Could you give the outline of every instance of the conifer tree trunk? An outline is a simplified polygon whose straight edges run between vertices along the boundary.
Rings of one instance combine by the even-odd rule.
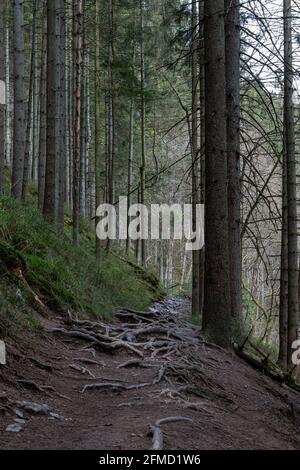
[[[203,39],[204,35],[204,0],[198,0],[199,24],[199,42],[198,46],[199,52],[199,70],[200,76],[199,80],[200,84],[200,91],[199,95],[200,101],[200,152],[199,158],[200,162],[200,179],[199,183],[200,197],[200,203],[205,204],[205,72],[204,49],[204,43]],[[199,307],[201,314],[203,311],[204,289],[204,273],[205,251],[205,246],[200,250],[199,263]]]
[[[32,0],[32,12],[33,17],[32,24],[32,30],[31,49],[30,70],[29,89],[27,106],[26,125],[25,143],[24,166],[23,174],[22,195],[23,202],[26,198],[29,174],[30,174],[30,151],[32,154],[32,165],[34,165],[34,144],[35,138],[34,129],[32,128],[32,124],[35,118],[32,115],[34,111],[34,107],[33,105],[35,93],[35,64],[36,24],[37,4],[37,0]]]
[[[141,153],[140,176],[140,202],[142,205],[145,204],[145,182],[146,160],[146,152],[145,121],[146,117],[145,108],[145,66],[144,43],[144,0],[140,0],[140,32],[141,36],[140,51],[140,58],[141,92]],[[141,261],[143,266],[146,267],[146,240],[141,239],[140,243],[141,253]]]
[[[293,67],[292,24],[292,17],[291,0],[284,0],[284,122],[285,144],[287,171],[287,198],[288,238],[288,354],[288,365],[290,370],[293,366],[291,359],[293,351],[292,346],[294,341],[298,338],[299,316],[298,277],[298,246],[297,227],[296,170],[295,139],[294,118],[293,91]]]
[[[74,27],[75,25],[74,38],[75,74],[75,108],[74,131],[74,150],[73,173],[73,240],[74,244],[78,244],[79,238],[80,206],[80,164],[81,142],[81,89],[82,67],[82,0],[75,0],[74,5]]]
[[[240,4],[239,0],[225,0],[225,11],[226,71],[227,126],[227,148],[228,170],[228,214],[229,246],[229,264],[230,274],[231,322],[233,326],[236,339],[240,338],[242,319],[242,259],[241,236],[241,198],[240,175]]]
[[[50,222],[54,223],[57,219],[57,175],[58,171],[57,166],[58,161],[57,128],[57,96],[58,92],[57,87],[58,82],[59,48],[59,41],[57,36],[58,28],[58,23],[57,0],[51,2],[47,2],[47,94],[47,119],[46,160],[45,184],[44,199],[44,204],[43,213],[45,218]]]
[[[47,132],[47,97],[46,92],[47,70],[47,0],[44,0],[43,13],[43,26],[41,54],[41,64],[40,87],[40,117],[39,124],[40,124],[38,152],[38,207],[41,212],[43,211],[45,191],[45,182],[46,160]]]
[[[100,0],[96,0],[96,30],[95,45],[96,43],[95,52],[95,173],[96,209],[98,208],[101,203],[101,99],[100,76],[101,71],[100,62]],[[101,250],[100,241],[96,235],[96,257],[99,259]],[[96,218],[96,227],[98,223],[98,218]]]
[[[5,17],[5,2],[2,0],[0,2],[0,45],[1,43],[0,52],[0,194],[2,194],[4,189],[4,177],[5,155],[5,101],[6,97],[5,90],[5,30],[5,23],[4,25]]]
[[[279,352],[278,363],[282,370],[287,371],[288,367],[288,218],[287,195],[287,163],[286,140],[286,134],[284,131],[282,162],[282,220],[281,243],[281,255],[280,278],[280,288],[279,311]]]
[[[59,157],[58,168],[59,173],[58,178],[58,210],[57,219],[60,229],[63,230],[64,226],[64,209],[66,198],[66,156],[67,152],[66,143],[66,98],[66,69],[65,65],[66,61],[66,9],[65,0],[59,0],[59,58],[58,62],[59,70],[59,94],[58,98],[59,102],[58,131],[58,159]]]
[[[192,195],[193,217],[193,230],[195,233],[197,226],[197,206],[200,202],[199,197],[199,177],[198,148],[198,86],[199,82],[198,77],[198,27],[197,4],[197,0],[192,0],[192,127],[191,145],[192,163]],[[192,314],[195,319],[200,316],[200,292],[200,255],[199,250],[194,250],[192,254],[193,260],[192,291]]]
[[[14,63],[14,103],[13,136],[13,156],[12,179],[12,195],[17,198],[21,199],[22,191],[24,156],[25,123],[24,98],[24,21],[23,0],[14,0],[13,5],[13,33],[14,51],[13,55]]]
[[[206,204],[205,223],[205,278],[203,320],[203,327],[205,332],[213,341],[225,347],[230,347],[232,336],[232,328],[230,312],[229,256],[228,241],[228,193],[227,189],[226,106],[225,49],[224,0],[205,0],[205,23],[204,27],[205,39],[205,138],[206,164],[205,199]]]

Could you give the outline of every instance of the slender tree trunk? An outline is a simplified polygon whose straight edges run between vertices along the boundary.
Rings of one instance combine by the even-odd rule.
[[[127,180],[127,195],[128,193],[127,200],[127,214],[129,213],[129,209],[131,205],[132,197],[131,193],[132,189],[133,171],[134,144],[134,112],[135,108],[134,103],[134,98],[133,94],[131,98],[130,109],[130,117],[129,140],[128,160],[128,164],[127,173],[128,171]],[[127,216],[127,233],[126,250],[128,255],[130,254],[131,246],[131,242],[129,234],[130,218],[128,214]]]
[[[25,122],[24,101],[24,23],[23,0],[14,0],[13,5],[14,28],[13,32],[14,50],[14,120],[13,157],[12,180],[12,195],[20,200],[22,193],[23,170],[24,160],[24,140],[25,136],[24,127]]]
[[[227,147],[228,169],[228,201],[229,257],[230,281],[231,315],[232,319],[230,321],[234,328],[234,335],[238,341],[242,332],[242,259],[241,236],[241,198],[240,175],[240,0],[225,0],[226,65],[226,87],[227,109]]]
[[[144,42],[144,0],[140,0],[140,25],[141,39],[140,48],[141,50],[140,54],[140,58],[141,64],[140,63],[141,85],[141,153],[140,176],[140,202],[143,206],[145,203],[145,182],[146,160],[146,147],[145,124],[146,119],[145,102],[145,65]],[[141,247],[141,261],[143,266],[146,267],[146,240],[142,239],[140,240]]]
[[[34,165],[34,160],[33,156],[34,152],[34,144],[35,138],[34,129],[32,128],[32,124],[35,118],[33,115],[34,110],[33,105],[33,98],[35,94],[35,57],[36,53],[35,49],[36,39],[36,26],[37,4],[37,0],[32,0],[32,9],[33,13],[32,28],[31,52],[30,69],[29,88],[27,109],[27,113],[26,118],[27,118],[25,143],[24,166],[23,175],[22,196],[22,200],[25,201],[27,192],[29,173],[30,175],[30,151],[32,154],[32,165]]]
[[[38,167],[38,207],[41,212],[43,211],[45,192],[45,181],[46,159],[47,133],[47,96],[46,92],[47,70],[47,0],[44,0],[43,15],[43,31],[42,44],[41,65],[40,88],[40,121],[39,144]]]
[[[204,48],[204,0],[198,0],[199,22],[199,42],[198,46],[199,50],[200,90],[199,96],[200,100],[200,176],[200,203],[205,205],[205,71]],[[199,269],[199,308],[201,313],[203,312],[204,290],[204,275],[205,253],[205,247],[203,247],[200,252]]]
[[[225,347],[230,347],[232,338],[232,327],[230,311],[230,285],[228,237],[228,207],[226,133],[226,94],[225,65],[225,49],[224,0],[206,0],[205,5],[205,117],[206,182],[205,187],[206,212],[205,217],[205,283],[204,294],[203,327],[205,332],[213,341]]]
[[[198,152],[198,82],[198,29],[197,6],[197,0],[192,0],[192,127],[191,143],[192,163],[192,195],[193,217],[193,230],[195,233],[197,226],[197,206],[200,202],[199,197],[199,175]],[[199,317],[200,311],[200,304],[199,306],[200,296],[199,292],[200,286],[200,254],[198,250],[194,250],[192,254],[193,260],[192,293],[192,314],[194,318]]]
[[[114,107],[114,73],[113,69],[114,61],[114,5],[113,0],[108,0],[108,19],[109,33],[108,56],[108,85],[107,116],[107,167],[108,172],[107,179],[107,195],[109,204],[114,204],[114,194],[115,190],[114,185],[115,147],[115,130]],[[108,238],[106,248],[109,252],[111,242]]]
[[[298,280],[298,258],[297,215],[296,184],[296,166],[295,143],[294,116],[293,93],[293,61],[292,56],[293,52],[292,39],[292,17],[291,0],[284,0],[284,120],[285,144],[287,168],[287,197],[288,235],[288,356],[289,360],[288,365],[290,369],[293,367],[292,360],[293,349],[292,348],[294,342],[298,337],[299,315]]]
[[[57,35],[58,29],[58,18],[57,5],[56,0],[51,2],[47,2],[47,133],[46,156],[46,163],[45,186],[43,215],[50,222],[54,223],[57,219],[57,206],[56,202],[57,196],[57,168],[58,158],[57,154],[58,150],[57,139],[58,141],[57,130],[57,96],[58,92],[57,88],[58,80],[57,76],[59,60],[59,43]]]
[[[84,15],[85,5],[85,0],[82,0],[82,9],[83,13],[82,26],[82,72],[81,95],[81,144],[80,167],[80,213],[83,218],[85,215],[85,200],[86,190],[85,186],[86,180],[86,129],[87,123],[86,119],[87,97],[87,41],[87,37],[85,25],[85,19]]]
[[[66,91],[66,70],[65,66],[66,60],[66,9],[65,0],[58,0],[59,2],[59,47],[59,59],[58,63],[59,71],[59,94],[58,98],[59,102],[58,133],[58,142],[59,146],[58,151],[58,156],[59,160],[58,165],[58,169],[59,173],[58,178],[58,210],[57,217],[58,225],[62,231],[64,228],[64,210],[66,198],[66,155],[67,151],[66,144],[67,144],[66,137],[66,108],[67,104]]]
[[[101,203],[101,99],[100,76],[101,72],[100,61],[100,0],[96,0],[96,33],[95,42],[96,46],[95,51],[95,180],[96,202],[96,210]],[[96,235],[96,257],[99,258],[101,253],[101,246],[100,241]],[[96,227],[99,221],[98,218],[96,218]]]
[[[282,221],[281,244],[281,256],[280,279],[280,294],[279,317],[279,355],[278,362],[280,367],[286,372],[288,368],[288,218],[287,195],[287,163],[286,159],[287,155],[286,148],[286,134],[284,130],[284,140],[282,160]]]
[[[5,4],[6,8],[5,23],[5,80],[6,84],[5,91],[5,101],[6,105],[5,110],[6,117],[5,122],[5,137],[6,141],[5,150],[5,160],[8,165],[11,165],[12,161],[12,118],[13,96],[11,82],[12,84],[11,61],[11,46],[12,42],[11,35],[11,23],[10,19],[11,15],[11,6],[10,2],[6,1]]]
[[[134,144],[135,116],[135,104],[134,91],[132,88],[131,92],[130,109],[129,137],[128,155],[127,178],[127,193],[128,197],[127,204],[127,233],[126,250],[128,255],[130,254],[131,246],[131,242],[129,234],[130,219],[129,215],[129,211],[131,204],[132,199],[132,195],[133,169],[134,148]],[[135,37],[133,38],[132,55],[132,76],[134,76],[135,62]]]
[[[5,88],[5,39],[5,2],[2,0],[0,2],[0,45],[1,43],[0,52],[0,196],[4,190],[4,177],[5,155],[5,101],[6,97]]]
[[[74,45],[75,65],[76,69],[75,78],[75,111],[74,134],[74,161],[73,165],[74,169],[73,180],[73,240],[74,244],[78,244],[79,238],[80,207],[80,175],[81,125],[81,89],[82,67],[82,0],[75,0],[74,18],[75,24],[74,38],[75,42]]]

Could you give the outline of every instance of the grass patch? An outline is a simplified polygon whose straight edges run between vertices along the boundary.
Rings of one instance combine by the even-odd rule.
[[[122,306],[138,309],[145,309],[156,299],[162,295],[159,284],[154,275],[143,270],[118,252],[103,255],[100,261],[96,260],[94,253],[95,238],[93,229],[86,221],[82,224],[80,246],[76,247],[72,244],[70,220],[66,215],[65,234],[60,234],[55,227],[45,222],[32,202],[24,205],[10,197],[5,196],[0,199],[0,276],[5,283],[19,289],[26,304],[30,303],[31,295],[19,278],[20,271],[26,281],[35,292],[42,296],[42,300],[50,307],[57,310],[65,310],[69,309],[77,313],[87,314],[97,317],[109,316],[113,307]],[[0,319],[5,311],[5,305],[0,305]]]

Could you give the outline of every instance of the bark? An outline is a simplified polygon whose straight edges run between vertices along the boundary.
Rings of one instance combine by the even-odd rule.
[[[287,168],[287,196],[288,238],[288,354],[288,365],[290,369],[293,367],[292,360],[293,349],[292,348],[293,343],[298,337],[299,315],[298,282],[298,263],[297,212],[296,189],[296,166],[295,143],[294,115],[293,94],[293,60],[292,56],[293,52],[292,39],[291,0],[284,0],[284,121],[285,145]]]
[[[238,341],[242,331],[242,259],[241,236],[241,198],[240,175],[240,0],[225,0],[225,10],[226,14],[225,18],[226,52],[226,88],[227,110],[227,148],[228,170],[228,215],[229,247],[230,289],[231,307],[231,322],[234,327],[234,335]]]
[[[145,67],[144,44],[144,0],[140,0],[140,30],[141,34],[140,53],[140,63],[141,85],[141,153],[140,176],[140,203],[145,205],[145,182],[146,160],[146,152],[145,129],[145,121],[146,117],[145,108]],[[143,266],[146,267],[146,240],[141,239],[140,243],[141,253],[141,261]]]
[[[192,132],[191,139],[192,169],[192,195],[193,217],[193,231],[196,231],[197,223],[197,206],[200,202],[199,197],[199,177],[198,148],[198,68],[198,28],[197,5],[197,0],[192,0],[192,123],[191,128]],[[192,287],[192,314],[194,318],[199,317],[200,313],[200,304],[199,306],[200,296],[199,292],[200,288],[200,254],[198,250],[194,250],[192,254],[193,262]]]
[[[63,231],[64,225],[64,210],[66,198],[66,148],[67,144],[66,137],[66,107],[67,103],[66,90],[66,69],[65,65],[66,61],[66,9],[65,0],[59,0],[59,62],[59,94],[58,98],[59,102],[59,115],[58,124],[59,128],[58,132],[59,144],[58,154],[59,158],[58,167],[59,171],[58,184],[58,224]]]
[[[82,0],[75,0],[74,9],[74,21],[75,25],[74,38],[75,72],[75,109],[74,132],[74,150],[73,173],[73,240],[74,244],[78,244],[79,238],[80,207],[80,169],[81,137],[81,91],[82,69]]]
[[[96,35],[95,39],[96,43],[95,58],[95,178],[96,200],[96,210],[101,203],[101,126],[101,100],[100,77],[101,70],[100,69],[100,0],[96,0]],[[99,258],[101,248],[100,241],[96,235],[96,257]],[[96,217],[96,227],[99,221]]]
[[[204,0],[198,0],[199,22],[199,42],[198,46],[199,52],[199,62],[200,84],[200,91],[199,95],[200,101],[200,154],[200,180],[199,184],[200,188],[200,203],[205,204],[205,72],[204,49],[204,43],[203,39],[204,35]],[[203,311],[204,289],[204,273],[205,251],[205,247],[203,247],[200,252],[199,267],[199,309],[201,314]]]
[[[132,198],[132,194],[133,170],[134,146],[134,131],[135,127],[134,123],[135,115],[135,104],[134,91],[132,88],[131,92],[132,94],[130,104],[130,113],[129,136],[128,161],[127,174],[127,192],[128,202],[127,209],[129,214],[129,209],[131,205]],[[127,233],[126,250],[128,255],[130,254],[131,246],[131,241],[129,235],[129,230],[130,218],[131,217],[127,216]],[[135,47],[135,39],[133,39],[132,58],[132,76],[134,76]]]
[[[4,48],[5,40],[5,26],[4,22],[5,18],[4,14],[5,12],[5,2],[0,0],[0,42],[1,46],[0,51],[0,194],[2,194],[4,190],[4,177],[5,155],[5,46]]]
[[[50,222],[54,223],[57,219],[57,175],[58,171],[57,166],[58,161],[57,128],[57,109],[58,79],[57,74],[59,51],[59,43],[57,35],[58,27],[57,23],[59,19],[57,9],[57,5],[56,0],[52,2],[47,2],[47,115],[46,166],[45,181],[44,204],[43,213],[45,218]]]
[[[35,85],[35,57],[36,53],[35,49],[36,39],[36,26],[37,4],[37,0],[32,0],[32,9],[33,13],[32,26],[31,55],[30,64],[30,70],[29,89],[27,107],[27,115],[26,134],[25,143],[24,166],[23,175],[22,196],[22,200],[25,201],[27,192],[28,180],[30,172],[30,152],[32,157],[32,165],[34,165],[34,160],[33,156],[35,152],[34,147],[35,137],[35,133],[32,124],[35,120],[35,116],[32,116],[34,109]]]
[[[13,156],[12,179],[12,195],[20,200],[22,193],[23,168],[24,162],[24,142],[25,136],[24,127],[25,123],[24,100],[24,23],[23,0],[14,0],[13,5],[13,34],[14,52],[13,56],[14,68],[14,103],[13,136]]]
[[[206,334],[214,341],[222,346],[230,347],[232,338],[232,328],[230,310],[229,259],[228,240],[228,207],[226,141],[226,108],[225,51],[224,0],[207,0],[205,4],[205,105],[205,140],[206,162],[205,197],[206,204],[205,225],[205,278],[203,320],[203,327]]]
[[[45,181],[46,159],[47,130],[47,99],[46,92],[47,70],[47,7],[46,0],[44,0],[43,25],[42,50],[41,59],[40,91],[40,123],[39,142],[38,165],[38,207],[41,212],[43,210],[45,191]]]

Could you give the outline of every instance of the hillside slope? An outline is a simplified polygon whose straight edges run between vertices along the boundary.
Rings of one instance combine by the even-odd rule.
[[[87,222],[81,226],[80,246],[74,247],[71,240],[71,221],[66,217],[64,234],[45,222],[35,208],[35,199],[28,204],[24,205],[8,197],[1,197],[0,202],[0,334],[2,338],[16,334],[18,330],[27,329],[29,334],[39,329],[39,315],[47,316],[52,311],[59,312],[63,315],[70,311],[80,316],[89,316],[93,318],[109,318],[113,308],[120,305],[143,310],[163,294],[155,275],[144,271],[131,260],[126,258],[116,247],[110,255],[103,250],[101,261],[96,260],[94,252],[95,234],[91,224]]]
[[[139,313],[124,309],[117,312],[118,322],[84,322],[69,318],[64,320],[60,316],[43,321],[44,340],[41,346],[32,353],[18,349],[10,342],[8,347],[9,357],[8,367],[0,369],[0,407],[3,415],[0,421],[0,440],[2,449],[67,449],[132,450],[157,448],[187,450],[220,449],[300,449],[300,395],[283,385],[278,384],[249,366],[233,354],[205,341],[198,328],[189,324],[184,318],[191,308],[187,299],[170,299],[155,305],[149,313]],[[13,433],[6,430],[12,424],[20,424],[19,432]],[[162,434],[155,432],[156,442],[149,431],[151,426],[152,431],[160,429]]]

